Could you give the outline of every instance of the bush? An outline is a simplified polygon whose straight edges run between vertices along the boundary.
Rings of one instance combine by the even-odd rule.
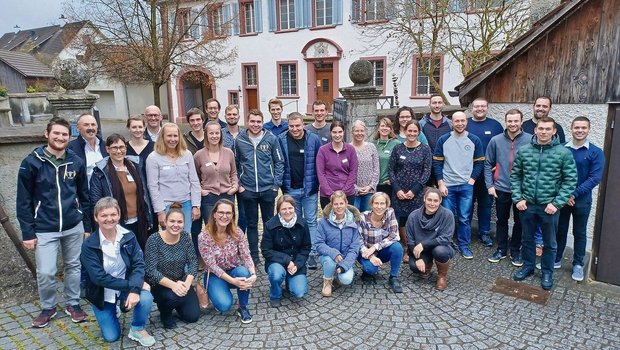
[[[41,88],[39,84],[37,84],[33,86],[29,85],[26,89],[26,92],[29,93],[36,93],[41,91]]]
[[[8,91],[6,87],[2,85],[0,85],[0,97],[6,97],[8,95]]]

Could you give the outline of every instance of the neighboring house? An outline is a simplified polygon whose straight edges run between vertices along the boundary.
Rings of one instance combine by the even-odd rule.
[[[485,63],[457,86],[461,105],[466,107],[478,96],[485,96],[490,103],[489,114],[500,119],[509,108],[517,108],[524,112],[526,120],[532,117],[532,105],[536,98],[543,95],[549,96],[553,103],[550,115],[563,126],[570,140],[570,121],[577,116],[587,116],[591,121],[590,140],[604,149],[606,154],[606,169],[599,191],[595,191],[594,201],[589,222],[590,226],[588,235],[592,240],[592,256],[590,269],[596,280],[620,285],[620,267],[615,257],[620,248],[617,229],[620,225],[620,218],[614,210],[620,198],[620,128],[615,126],[616,120],[620,126],[620,40],[620,14],[617,0],[573,0],[564,2],[533,25],[532,29],[509,45],[509,49],[500,53],[492,60]]]
[[[14,52],[0,49],[0,84],[6,87],[9,93],[25,93],[28,86],[43,85],[50,86],[54,86],[56,82],[53,74],[48,66],[42,63],[33,56],[29,54],[21,52]]]

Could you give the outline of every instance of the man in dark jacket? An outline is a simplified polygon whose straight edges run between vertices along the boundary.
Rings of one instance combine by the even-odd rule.
[[[309,269],[317,269],[315,241],[317,229],[317,205],[319,184],[316,169],[316,156],[322,144],[320,138],[315,134],[304,130],[303,116],[296,111],[288,115],[288,132],[279,135],[280,146],[282,150],[284,161],[284,169],[282,189],[283,193],[291,195],[295,199],[297,217],[301,219],[303,217],[310,233],[312,248],[307,264]]]
[[[239,182],[239,197],[244,203],[245,215],[248,225],[247,234],[250,251],[256,265],[260,262],[258,247],[258,207],[260,206],[263,225],[274,216],[274,209],[275,199],[282,183],[284,168],[284,160],[278,139],[270,132],[263,129],[263,113],[256,108],[249,111],[247,132],[239,134],[235,143],[235,153]]]
[[[571,151],[564,147],[555,136],[557,131],[554,120],[548,116],[539,119],[536,125],[535,134],[530,144],[521,148],[518,152],[514,162],[510,178],[513,201],[520,212],[523,229],[522,247],[524,264],[513,276],[513,280],[520,281],[533,274],[536,260],[534,236],[538,222],[542,230],[544,247],[541,262],[542,277],[540,286],[547,290],[553,288],[553,266],[557,248],[556,235],[560,210],[569,200],[577,184],[577,170]]]
[[[57,262],[56,260],[61,247],[64,266],[64,293],[67,299],[65,312],[70,315],[72,322],[82,322],[88,317],[80,307],[80,253],[84,235],[91,231],[90,208],[86,169],[82,160],[72,151],[67,149],[70,132],[70,125],[66,120],[56,117],[51,119],[45,132],[47,146],[38,147],[22,161],[18,173],[16,211],[22,232],[24,245],[27,249],[35,250],[37,269],[37,282],[42,312],[32,320],[32,327],[44,328],[57,313],[56,282]]]
[[[98,127],[96,119],[91,115],[86,112],[78,117],[77,122],[77,128],[80,135],[75,139],[69,142],[68,148],[74,152],[79,157],[80,157],[86,166],[87,175],[89,183],[96,163],[108,155],[108,154],[105,148],[105,143],[97,134],[97,129]]]

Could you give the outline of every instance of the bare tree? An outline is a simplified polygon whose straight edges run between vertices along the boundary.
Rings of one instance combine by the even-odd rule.
[[[227,34],[232,21],[223,17],[220,8],[213,0],[208,0],[190,8],[186,0],[73,0],[73,2],[65,3],[65,11],[71,20],[87,20],[93,25],[90,33],[76,40],[78,50],[85,53],[85,61],[89,63],[95,74],[100,73],[124,83],[149,83],[152,87],[155,105],[161,106],[159,94],[160,87],[168,82],[172,75],[183,67],[192,66],[206,68],[214,79],[231,73],[223,68],[236,59],[236,49],[228,46]]]

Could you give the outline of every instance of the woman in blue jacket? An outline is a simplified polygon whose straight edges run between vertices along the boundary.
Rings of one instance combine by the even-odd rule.
[[[127,312],[133,308],[133,317],[128,337],[138,342],[143,346],[152,346],[156,341],[145,329],[151,309],[153,299],[150,293],[150,286],[144,282],[145,273],[143,255],[133,232],[125,229],[119,225],[120,213],[120,208],[116,200],[110,197],[104,197],[97,202],[94,208],[94,218],[100,228],[88,237],[83,243],[81,255],[81,262],[89,277],[86,283],[86,299],[90,302],[105,341],[110,342],[118,340],[122,334],[116,310],[116,304],[120,301],[120,311]]]
[[[360,219],[360,213],[355,207],[348,205],[346,194],[342,191],[338,190],[333,193],[330,198],[330,203],[325,208],[323,212],[323,217],[318,224],[317,240],[316,244],[317,252],[319,253],[324,275],[324,281],[321,293],[324,297],[330,297],[332,294],[332,284],[335,277],[339,283],[346,285],[351,284],[354,276],[353,266],[360,250],[360,236],[357,223]]]

